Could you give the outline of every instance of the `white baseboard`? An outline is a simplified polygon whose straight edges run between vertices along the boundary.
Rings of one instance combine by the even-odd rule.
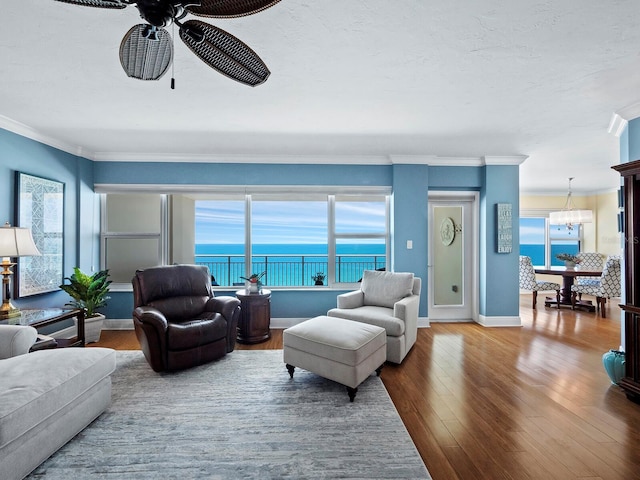
[[[429,328],[431,323],[428,317],[419,317],[418,320],[418,328]]]
[[[77,335],[77,330],[75,326],[71,326],[61,330],[46,334],[49,336],[54,337],[52,338],[66,339],[74,337]]]
[[[270,328],[277,329],[285,329],[300,323],[309,319],[309,318],[306,317],[302,318],[270,318]]]
[[[130,318],[126,318],[124,319],[105,319],[103,325],[103,330],[134,330],[133,320]]]
[[[105,319],[103,326],[103,330],[133,330],[133,320],[129,318],[130,319]],[[270,323],[270,327],[276,329],[285,329],[309,319],[305,317],[299,318],[271,318]],[[420,317],[418,320],[418,328],[430,328],[430,323],[428,317]],[[75,329],[73,329],[73,336],[75,333]]]
[[[134,328],[132,319],[128,318],[129,319],[105,319],[103,327],[103,330],[133,330]],[[309,319],[307,318],[271,318],[271,322],[270,324],[271,328],[280,329],[284,329]]]
[[[479,315],[478,323],[486,327],[522,327],[522,322],[520,316],[494,316],[492,317],[483,315]]]

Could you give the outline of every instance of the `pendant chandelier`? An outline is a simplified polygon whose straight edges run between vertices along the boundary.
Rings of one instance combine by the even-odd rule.
[[[574,226],[585,223],[592,223],[592,210],[586,210],[574,209],[572,199],[571,182],[574,177],[569,177],[569,187],[566,202],[564,208],[560,211],[551,212],[549,215],[550,224],[555,225],[566,225],[568,231],[573,230]]]

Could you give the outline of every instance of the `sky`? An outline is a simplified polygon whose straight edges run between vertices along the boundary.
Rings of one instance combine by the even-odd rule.
[[[545,245],[545,219],[539,217],[533,218],[523,217],[519,219],[520,223],[520,244],[530,244]],[[575,229],[570,235],[564,225],[559,232],[556,226],[551,226],[556,230],[552,232],[553,238],[564,239],[574,242],[577,237],[578,233]],[[561,242],[556,241],[553,243],[557,244]]]
[[[327,201],[312,202],[276,201],[253,201],[252,206],[252,243],[257,244],[276,244],[327,243]],[[196,218],[196,244],[214,243],[233,244],[244,244],[244,201],[197,201],[195,210]],[[385,233],[385,202],[336,202],[336,233]]]

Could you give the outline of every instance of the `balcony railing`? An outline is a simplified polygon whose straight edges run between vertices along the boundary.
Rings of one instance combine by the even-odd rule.
[[[326,255],[297,255],[278,254],[274,255],[253,255],[250,272],[266,272],[261,281],[266,286],[309,286],[315,283],[312,277],[320,272],[326,275],[328,271],[328,261]],[[245,285],[240,277],[245,275],[245,257],[241,255],[230,255],[199,254],[194,258],[197,264],[207,266],[218,284],[222,286]],[[336,255],[335,274],[337,283],[353,283],[361,279],[363,271],[381,269],[386,267],[386,257],[382,255]]]

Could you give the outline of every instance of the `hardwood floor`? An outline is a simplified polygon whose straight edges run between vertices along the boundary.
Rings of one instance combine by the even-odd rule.
[[[607,318],[591,313],[545,308],[541,297],[536,311],[531,309],[531,294],[521,296],[520,309],[523,328],[489,328],[467,323],[433,323],[431,328],[419,330],[417,343],[401,365],[386,364],[381,376],[392,399],[434,480],[511,479],[626,479],[640,479],[640,405],[628,401],[620,388],[610,383],[601,362],[602,354],[610,349],[617,349],[620,343],[620,313],[616,303],[608,303]],[[103,331],[99,346],[123,349],[139,349],[134,332]],[[273,330],[272,339],[257,345],[238,345],[238,349],[282,349],[282,330]]]

